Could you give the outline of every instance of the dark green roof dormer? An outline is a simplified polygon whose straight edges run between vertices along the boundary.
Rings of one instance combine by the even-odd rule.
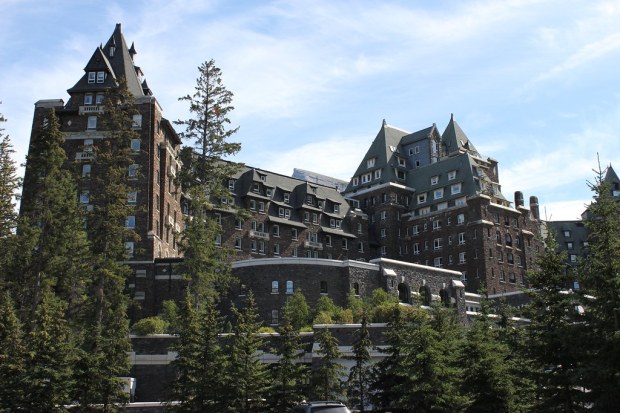
[[[467,152],[479,157],[480,155],[473,144],[472,144],[467,136],[455,120],[452,113],[450,120],[442,136],[442,148],[445,156],[450,156],[458,152]]]

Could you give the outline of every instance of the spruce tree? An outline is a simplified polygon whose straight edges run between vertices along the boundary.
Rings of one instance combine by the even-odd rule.
[[[617,198],[613,196],[610,182],[605,180],[605,172],[599,168],[595,181],[590,186],[594,194],[594,201],[589,207],[587,213],[586,227],[588,231],[588,253],[579,269],[581,289],[584,294],[585,323],[588,327],[585,344],[581,347],[587,355],[584,377],[586,394],[593,403],[593,411],[616,411],[620,405],[620,359],[617,354],[620,347],[620,209]]]
[[[528,293],[531,300],[528,311],[531,322],[526,326],[528,357],[534,361],[534,373],[532,379],[536,385],[537,396],[534,407],[542,411],[557,412],[569,412],[580,411],[585,393],[579,388],[582,384],[583,355],[584,351],[582,339],[586,329],[582,318],[576,310],[580,304],[579,296],[568,289],[574,277],[567,267],[566,254],[558,252],[558,245],[551,231],[546,239],[544,252],[537,260],[537,270],[529,274],[531,288]]]
[[[282,324],[278,330],[279,334],[276,340],[276,347],[273,351],[278,358],[278,361],[272,365],[269,371],[270,381],[269,391],[267,393],[267,399],[270,410],[275,413],[284,411],[303,401],[306,397],[306,391],[305,386],[308,373],[307,368],[304,364],[299,362],[300,357],[303,353],[302,343],[300,338],[299,329],[294,326],[286,312],[285,313]]]
[[[222,231],[212,214],[221,199],[230,197],[229,188],[223,184],[240,169],[240,165],[225,160],[226,157],[236,154],[240,149],[240,144],[228,141],[239,128],[226,129],[230,123],[229,114],[234,108],[232,104],[233,94],[223,86],[220,69],[216,67],[214,61],[210,60],[201,64],[194,92],[178,99],[189,103],[190,118],[174,122],[186,129],[179,135],[190,144],[182,151],[181,156],[184,167],[178,179],[186,194],[186,199],[192,216],[187,219],[181,242],[181,249],[185,258],[184,262],[189,283],[189,291],[199,300],[206,298],[217,299],[228,287],[231,281],[230,268],[227,262],[229,251],[225,248],[215,248],[215,239]],[[227,205],[226,212],[237,212],[234,205]]]
[[[474,320],[472,325],[466,333],[459,364],[463,369],[462,391],[468,398],[466,412],[515,412],[517,403],[514,382],[514,378],[511,374],[511,367],[506,360],[510,353],[509,347],[498,339],[499,330],[489,318],[489,304],[483,301],[480,315]]]
[[[40,125],[36,125],[27,160],[25,186],[29,190],[23,194],[21,204],[21,214],[12,274],[12,283],[21,310],[22,318],[30,329],[43,291],[49,288],[68,304],[66,311],[71,321],[76,321],[78,311],[82,304],[90,267],[92,263],[88,242],[84,231],[83,212],[77,198],[77,183],[70,170],[66,168],[66,155],[63,149],[64,137],[61,131],[58,118],[53,109],[48,112]]]
[[[26,338],[28,353],[24,375],[25,399],[25,407],[28,412],[48,412],[57,410],[59,406],[70,404],[73,388],[73,366],[76,355],[73,333],[65,319],[66,304],[48,290],[43,292],[41,300],[36,311],[35,326]]]
[[[345,372],[344,366],[339,361],[343,356],[338,347],[338,340],[333,336],[328,328],[321,328],[315,335],[315,339],[319,346],[318,353],[321,357],[313,368],[312,374],[313,392],[314,397],[319,400],[339,400],[343,398],[343,387],[341,379]]]
[[[356,334],[356,338],[352,348],[353,356],[350,358],[355,362],[350,370],[347,383],[347,394],[349,402],[361,412],[363,413],[370,400],[369,394],[369,390],[371,378],[371,368],[370,364],[371,360],[370,351],[372,344],[367,324],[367,317],[364,311],[361,317],[361,325]]]
[[[310,312],[309,307],[306,301],[305,297],[300,289],[294,291],[293,295],[289,297],[283,309],[284,319],[292,325],[293,329],[299,330],[307,326],[310,322],[309,316]]]
[[[0,411],[6,412],[23,410],[25,378],[25,369],[26,349],[23,339],[22,327],[17,315],[12,299],[8,291],[3,291],[0,295],[0,384]]]
[[[215,306],[211,301],[199,306],[195,305],[190,294],[185,299],[180,313],[178,330],[178,339],[174,347],[178,354],[172,364],[176,371],[176,378],[173,382],[171,392],[168,396],[168,403],[171,410],[179,412],[218,411],[225,411],[226,407],[225,388],[228,365],[220,341],[219,335],[222,330],[221,318]],[[172,402],[179,402],[175,406]]]
[[[0,127],[0,247],[2,247],[4,239],[12,234],[17,224],[16,206],[15,199],[21,181],[17,175],[17,168],[13,156],[15,152],[11,143],[9,136],[4,134],[4,128]],[[0,112],[0,125],[7,120]]]
[[[232,412],[242,412],[247,413],[256,410],[262,403],[262,399],[267,389],[268,381],[266,366],[259,358],[261,347],[264,343],[262,338],[258,335],[261,323],[256,304],[251,290],[247,296],[244,308],[238,309],[233,306],[232,311],[235,321],[228,345],[228,382],[227,391],[229,395],[228,409]]]

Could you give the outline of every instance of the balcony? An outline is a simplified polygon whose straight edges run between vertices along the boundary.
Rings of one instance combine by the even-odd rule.
[[[308,241],[307,239],[304,243],[304,247],[307,248],[311,248],[321,250],[323,250],[323,243],[312,241]]]
[[[86,106],[79,106],[79,114],[81,115],[86,114],[103,113],[103,109],[104,109],[103,105],[88,105]]]
[[[268,233],[255,230],[250,230],[250,234],[249,232],[250,237],[262,239],[267,240],[269,240],[269,235]]]
[[[83,152],[76,152],[76,158],[75,156],[76,161],[89,160],[93,159],[94,157],[94,152],[92,151],[87,151]]]

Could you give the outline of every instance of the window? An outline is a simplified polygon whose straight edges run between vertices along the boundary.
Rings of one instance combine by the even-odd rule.
[[[127,203],[130,204],[136,204],[137,202],[137,198],[138,192],[136,191],[129,191],[128,194]]]
[[[382,239],[386,238],[386,230],[385,228],[381,228],[380,232],[380,236]]]
[[[507,255],[507,262],[510,264],[514,264],[514,257],[512,253],[508,252]]]
[[[97,83],[104,83],[106,73],[102,71],[98,71],[100,72],[97,72]]]
[[[142,115],[140,114],[135,114],[134,116],[133,114],[132,124],[132,128],[135,129],[140,129],[142,125]]]
[[[419,233],[419,225],[415,225],[412,227],[412,231],[413,235],[418,235]]]
[[[436,189],[434,192],[434,199],[441,199],[443,196],[443,192],[444,194],[443,188],[439,188],[441,189]]]
[[[438,184],[439,178],[439,176],[432,176],[430,180],[431,185],[435,185]]]
[[[91,165],[89,164],[83,164],[82,167],[82,177],[86,178],[90,177],[91,171]]]
[[[440,220],[434,220],[433,223],[433,230],[440,230],[442,226]]]
[[[572,250],[574,246],[573,242],[567,242],[566,245],[567,249]]]
[[[459,264],[463,264],[467,261],[466,260],[465,252],[460,252],[459,255]]]
[[[430,207],[419,208],[418,213],[420,215],[426,215],[430,213]]]
[[[312,216],[312,220],[313,224],[317,224],[318,222],[318,215],[317,213],[313,213]]]
[[[133,164],[129,166],[128,171],[128,175],[130,178],[134,178],[137,177],[139,165],[137,164]]]
[[[257,245],[256,240],[251,240],[251,250],[252,252],[256,252],[257,248]]]
[[[277,309],[273,309],[272,311],[271,309],[271,323],[272,325],[276,325],[279,324],[279,312]]]
[[[131,142],[131,150],[135,152],[137,152],[140,150],[141,140],[139,139],[132,139]]]
[[[577,261],[577,255],[575,254],[570,254],[569,258],[571,263],[576,263]]]
[[[273,252],[274,256],[279,256],[280,254],[280,248],[279,243],[275,243],[273,246]]]
[[[241,240],[240,238],[236,238],[234,242],[234,248],[238,250],[241,250],[242,246],[241,245]]]
[[[260,184],[258,183],[253,183],[252,187],[252,191],[256,193],[260,193]]]
[[[284,202],[288,204],[290,201],[290,193],[286,192],[283,194],[283,198]]]
[[[352,185],[354,186],[358,186],[359,184],[359,179],[358,177],[354,177],[353,180]]]
[[[90,84],[95,83],[96,79],[96,72],[88,72],[88,83]]]
[[[332,246],[332,240],[331,235],[325,235],[325,244],[328,246]]]
[[[565,230],[564,229],[563,234],[565,238],[570,238],[571,236],[571,231],[567,230]]]
[[[413,248],[413,253],[416,255],[420,253],[420,247],[419,243],[414,243]]]
[[[367,160],[367,168],[371,168],[375,166],[375,162],[376,158],[371,158]]]
[[[374,179],[379,179],[381,176],[381,169],[378,169],[374,171]]]
[[[447,202],[444,202],[437,204],[437,210],[439,211],[444,210],[448,208],[448,204]]]
[[[320,294],[326,294],[328,293],[327,282],[325,281],[320,281]]]
[[[89,93],[85,95],[84,100],[84,104],[87,105],[92,105],[93,101],[93,95]]]
[[[346,238],[343,238],[342,241],[342,249],[347,250],[348,248],[348,242]]]
[[[464,214],[458,214],[457,217],[457,225],[460,225],[464,224],[465,220]]]
[[[335,213],[339,213],[340,211],[340,205],[338,204],[334,204],[333,208],[333,212]]]
[[[88,116],[87,125],[87,129],[92,130],[96,129],[97,125],[97,116]]]
[[[286,294],[293,294],[294,290],[294,288],[293,281],[292,281],[288,280],[290,281],[286,281]]]
[[[510,233],[506,233],[505,237],[506,245],[508,246],[512,246],[512,238]]]
[[[293,240],[297,240],[298,238],[298,230],[296,228],[292,228],[291,231],[291,237]]]
[[[259,201],[258,205],[258,209],[259,213],[264,213],[265,209],[265,205],[263,201]]]
[[[135,216],[132,215],[127,217],[125,223],[125,227],[127,228],[131,228],[131,229],[135,228]]]
[[[461,191],[461,183],[457,183],[459,184],[455,184],[451,185],[451,195],[459,194]]]
[[[265,245],[264,241],[260,240],[258,244],[258,251],[260,254],[264,254],[265,252]]]
[[[427,198],[425,193],[418,195],[417,200],[418,204],[425,203]]]
[[[279,237],[280,236],[279,225],[275,224],[277,225],[273,225],[272,230],[273,234],[275,237]]]
[[[358,252],[363,253],[364,251],[364,246],[363,242],[359,242],[358,245]]]
[[[128,257],[128,258],[132,258],[134,255],[135,242],[129,241],[124,243],[126,252]]]
[[[465,244],[465,233],[459,233],[458,236],[458,244],[461,245]]]
[[[96,95],[96,99],[95,103],[98,105],[99,105],[103,104],[104,100],[104,94],[100,93],[97,93]]]
[[[386,220],[387,216],[387,215],[386,211],[381,211],[380,215],[380,219],[382,220]]]
[[[237,182],[233,179],[229,179],[228,184],[228,188],[230,191],[234,191],[235,188],[235,184]]]
[[[80,203],[84,204],[88,204],[89,202],[89,191],[82,191],[80,195]]]
[[[308,222],[310,221],[310,217],[309,212],[305,211],[307,212],[304,212],[304,222]]]
[[[442,266],[442,261],[443,263],[442,257],[435,257],[434,260],[434,267],[441,268]]]
[[[386,246],[382,246],[381,249],[381,255],[383,256],[387,255],[387,248]]]
[[[292,251],[292,257],[298,257],[298,247],[294,247]]]
[[[447,176],[448,178],[448,180],[454,180],[456,177],[456,170],[451,170],[453,171],[449,171]]]
[[[256,211],[256,201],[252,199],[249,202],[249,209],[252,211]]]
[[[509,282],[512,283],[516,283],[516,278],[514,272],[510,272],[509,275]]]
[[[222,224],[222,218],[220,213],[216,213],[214,215],[215,221],[220,227]]]
[[[372,178],[372,174],[371,173],[367,173],[362,175],[362,184],[370,182]]]
[[[442,238],[437,238],[436,240],[435,238],[433,242],[434,250],[438,250],[442,249]]]

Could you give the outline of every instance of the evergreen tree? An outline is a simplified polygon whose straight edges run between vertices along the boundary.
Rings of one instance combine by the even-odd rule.
[[[289,297],[284,307],[283,314],[284,312],[284,319],[292,325],[293,329],[299,330],[308,325],[310,321],[309,318],[310,311],[304,295],[300,289],[294,291],[293,295]]]
[[[403,356],[402,351],[406,341],[407,326],[409,321],[399,305],[391,308],[391,313],[388,318],[388,328],[385,334],[387,347],[383,349],[378,350],[386,355],[374,365],[372,369],[372,381],[370,387],[370,397],[374,406],[380,409],[387,410],[399,407],[398,399],[400,394],[396,387],[399,385],[407,386],[408,375],[400,368]]]
[[[17,216],[16,215],[16,208],[15,198],[21,181],[17,175],[17,168],[12,156],[15,152],[11,143],[9,136],[4,134],[4,129],[0,126],[0,250],[3,250],[3,239],[11,235],[16,225]],[[0,112],[0,125],[6,120]]]
[[[282,324],[279,329],[279,335],[276,341],[277,346],[273,351],[278,357],[278,361],[273,365],[269,371],[271,385],[267,394],[267,400],[271,411],[275,413],[284,411],[299,403],[305,399],[305,379],[308,373],[305,365],[299,362],[300,355],[303,355],[303,349],[299,333],[299,329],[294,326],[285,312]]]
[[[370,351],[372,344],[367,324],[367,319],[365,311],[361,319],[361,325],[357,332],[355,341],[352,350],[353,354],[352,359],[355,363],[350,370],[347,385],[347,394],[349,402],[361,412],[365,412],[365,406],[369,404],[370,399],[369,394],[369,390],[371,380]]]
[[[514,380],[510,366],[506,359],[510,353],[508,346],[498,339],[499,329],[490,321],[488,304],[483,299],[481,312],[467,332],[459,362],[464,371],[462,383],[462,391],[469,397],[466,412],[515,412],[517,403]]]
[[[127,317],[128,298],[124,291],[127,278],[131,272],[129,267],[123,263],[130,256],[125,243],[138,241],[138,237],[133,230],[125,227],[126,216],[133,214],[133,207],[127,203],[131,180],[137,173],[131,157],[130,140],[139,138],[138,133],[132,128],[133,116],[137,112],[131,95],[124,79],[119,79],[118,86],[107,90],[104,102],[104,112],[99,121],[105,136],[94,149],[94,160],[91,175],[91,188],[97,188],[91,196],[94,211],[88,215],[87,224],[93,252],[92,275],[89,285],[88,299],[83,314],[82,357],[77,366],[78,386],[77,400],[83,405],[102,403],[105,411],[115,410],[117,404],[126,402],[127,397],[122,391],[123,383],[118,377],[127,375],[129,371],[129,323]]]
[[[535,401],[537,410],[551,412],[570,412],[581,411],[584,393],[580,390],[583,361],[583,345],[581,341],[586,328],[576,310],[579,303],[577,295],[571,293],[568,289],[574,277],[568,270],[566,262],[566,253],[558,253],[558,246],[554,235],[551,231],[545,241],[544,253],[538,257],[537,264],[538,269],[529,275],[531,289],[529,293],[531,300],[528,314],[531,322],[526,328],[528,339],[528,355],[534,362],[534,374],[533,379],[536,384],[537,396]]]
[[[190,294],[185,299],[180,314],[178,340],[175,346],[178,355],[173,364],[176,370],[176,378],[173,382],[169,401],[179,401],[178,405],[169,404],[172,410],[179,412],[196,412],[201,411],[208,412],[225,411],[225,379],[228,367],[219,339],[219,335],[222,329],[221,319],[215,306],[210,301],[201,306],[197,306],[193,303]]]
[[[221,71],[211,59],[198,67],[199,74],[193,95],[182,96],[179,100],[189,102],[190,119],[174,122],[186,128],[180,135],[191,144],[180,153],[184,167],[179,176],[179,182],[184,189],[192,218],[187,220],[180,246],[185,258],[184,263],[188,277],[190,293],[200,300],[206,297],[214,300],[227,289],[231,280],[230,269],[227,259],[230,252],[225,248],[215,248],[215,238],[221,235],[221,228],[211,214],[219,201],[230,197],[228,187],[223,184],[240,169],[240,165],[224,161],[226,157],[238,153],[241,144],[228,141],[239,128],[226,129],[230,123],[229,114],[234,108],[231,103],[233,94],[224,87],[221,77]],[[235,207],[227,204],[227,210]]]
[[[458,412],[463,410],[467,400],[459,391],[459,387],[461,372],[457,364],[457,359],[461,342],[459,322],[451,309],[433,307],[432,317],[428,313],[421,311],[416,312],[413,322],[408,326],[406,339],[402,350],[403,356],[401,366],[402,374],[406,375],[406,381],[396,385],[397,390],[400,394],[399,402],[402,408],[421,412],[442,411]]]
[[[23,380],[25,384],[25,409],[30,412],[48,412],[56,410],[61,406],[70,403],[73,387],[73,372],[72,368],[76,354],[73,336],[65,317],[65,303],[57,298],[51,291],[44,291],[36,312],[35,327],[27,337],[28,355],[26,359],[26,369]]]
[[[586,227],[588,231],[588,254],[580,268],[580,284],[585,294],[585,323],[588,327],[585,344],[581,347],[587,355],[586,363],[587,367],[584,373],[584,380],[588,398],[594,403],[592,411],[616,411],[620,405],[620,358],[617,353],[620,346],[620,209],[617,198],[613,197],[610,184],[604,177],[605,172],[599,169],[595,182],[590,185],[594,195],[594,202],[589,206]]]
[[[339,400],[343,398],[343,388],[341,379],[345,372],[344,367],[339,363],[338,359],[342,358],[343,356],[338,347],[338,341],[331,333],[328,328],[322,328],[315,334],[315,338],[319,346],[318,354],[321,355],[321,359],[317,361],[317,365],[313,366],[312,379],[314,397],[319,400]]]
[[[66,155],[62,147],[64,140],[58,118],[52,108],[40,125],[36,125],[27,161],[25,184],[28,191],[23,194],[21,205],[21,218],[12,272],[12,286],[16,293],[23,320],[31,327],[44,289],[50,288],[63,300],[68,303],[67,312],[71,320],[75,321],[78,309],[83,303],[85,288],[91,264],[91,257],[83,223],[83,214],[77,198],[77,186],[74,176],[65,166]]]
[[[259,355],[260,348],[263,344],[262,338],[258,335],[261,324],[255,300],[251,291],[247,295],[245,308],[239,309],[233,307],[232,311],[235,321],[228,348],[229,357],[228,372],[229,411],[247,413],[255,410],[262,404],[261,400],[267,388],[267,379],[266,365],[260,360]]]
[[[4,412],[17,411],[23,408],[25,380],[24,382],[26,349],[23,340],[23,334],[20,322],[18,318],[9,291],[5,291],[0,294],[0,384],[0,411]]]

